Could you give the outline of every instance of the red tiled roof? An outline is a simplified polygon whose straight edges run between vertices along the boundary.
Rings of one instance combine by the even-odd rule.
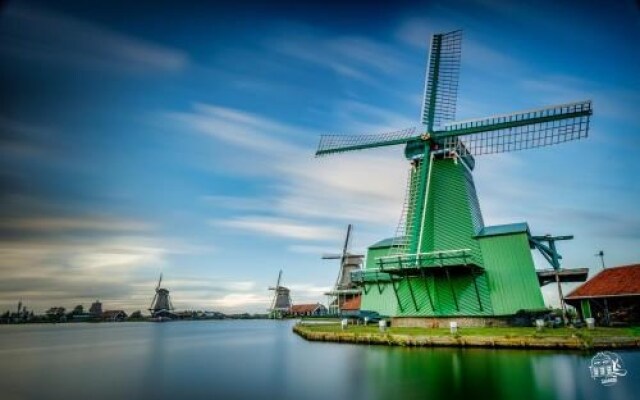
[[[602,271],[569,294],[566,299],[586,297],[601,297],[617,295],[640,295],[640,264],[608,268]]]
[[[291,313],[309,313],[314,312],[317,308],[321,306],[318,302],[317,304],[304,304],[292,305],[291,308]]]
[[[343,310],[359,310],[361,306],[361,297],[362,296],[358,295],[344,302],[341,308]]]

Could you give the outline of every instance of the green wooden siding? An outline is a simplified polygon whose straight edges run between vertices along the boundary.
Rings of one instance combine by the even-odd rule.
[[[584,299],[579,303],[581,303],[581,307],[582,315],[583,319],[590,318],[592,317],[592,314],[589,300],[588,299]]]
[[[376,311],[383,315],[394,316],[484,316],[493,315],[490,294],[485,275],[476,276],[478,288],[477,295],[473,281],[473,277],[469,274],[452,273],[450,284],[443,272],[438,270],[438,274],[427,275],[426,279],[418,278],[399,279],[395,282],[398,298],[394,293],[392,285],[389,281],[367,284],[360,309]],[[409,286],[410,284],[415,298],[415,304]],[[459,309],[455,306],[454,293],[457,301]],[[480,304],[478,301],[478,293],[480,297]],[[429,291],[425,290],[428,284]],[[431,301],[428,299],[431,294]]]
[[[485,269],[476,277],[477,291],[470,268],[449,266],[450,280],[446,276],[444,268],[437,266],[427,268],[426,277],[396,278],[395,290],[388,279],[366,285],[363,295],[361,309],[373,310],[387,316],[476,316],[511,315],[522,309],[536,309],[545,308],[535,271],[528,240],[527,231],[508,232],[499,236],[476,236],[483,228],[483,222],[472,176],[461,161],[455,162],[450,159],[435,159],[433,165],[424,227],[421,252],[470,249],[471,255],[468,261]],[[376,259],[390,254],[390,241],[369,248],[365,265],[365,269],[377,269]],[[412,181],[420,180],[420,169],[414,169]],[[444,265],[456,265],[460,260],[443,260]],[[411,218],[417,210],[408,210]],[[411,191],[410,196],[416,196],[415,191]]]
[[[478,239],[482,250],[492,303],[496,315],[507,315],[512,314],[522,309],[528,310],[545,308],[528,242],[528,238],[526,233],[507,235],[483,237]]]
[[[466,248],[471,249],[472,258],[468,260],[482,266],[482,255],[477,241],[473,239],[477,232],[477,228],[481,221],[476,208],[478,202],[475,190],[470,176],[461,162],[455,163],[452,159],[434,160],[427,207],[427,216],[425,222],[422,245],[422,252],[462,249]],[[452,259],[451,264],[459,261]]]

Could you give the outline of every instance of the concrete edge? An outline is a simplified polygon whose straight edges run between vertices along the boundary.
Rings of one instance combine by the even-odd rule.
[[[398,334],[384,333],[326,332],[312,332],[296,324],[292,331],[307,340],[312,341],[395,346],[412,347],[469,347],[502,348],[545,349],[581,350],[596,349],[607,349],[640,348],[640,337],[598,337],[586,339],[575,337],[562,338],[558,337],[528,337],[476,336],[417,336]]]

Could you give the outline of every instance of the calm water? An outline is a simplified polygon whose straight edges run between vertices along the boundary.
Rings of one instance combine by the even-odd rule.
[[[80,324],[0,326],[0,398],[5,399],[247,399],[410,399],[466,398],[545,399],[640,399],[640,351],[618,351],[628,372],[615,386],[605,387],[590,378],[588,367],[593,353],[557,353],[549,351],[462,349],[410,349],[307,342],[291,333],[291,322],[271,321],[196,321],[159,324],[149,323]]]

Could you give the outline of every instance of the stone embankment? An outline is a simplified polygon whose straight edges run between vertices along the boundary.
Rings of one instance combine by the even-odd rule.
[[[381,332],[359,329],[359,327],[350,327],[343,331],[328,327],[310,326],[299,324],[294,326],[293,331],[297,334],[309,341],[315,341],[394,346],[419,347],[447,346],[452,347],[524,348],[533,349],[571,349],[575,350],[594,349],[640,348],[640,336],[632,335],[625,336],[593,335],[580,331],[558,335],[530,334],[524,335],[510,334],[506,335],[492,334],[487,335],[438,333],[434,334],[421,334],[414,331],[410,334],[397,333],[392,330]]]

